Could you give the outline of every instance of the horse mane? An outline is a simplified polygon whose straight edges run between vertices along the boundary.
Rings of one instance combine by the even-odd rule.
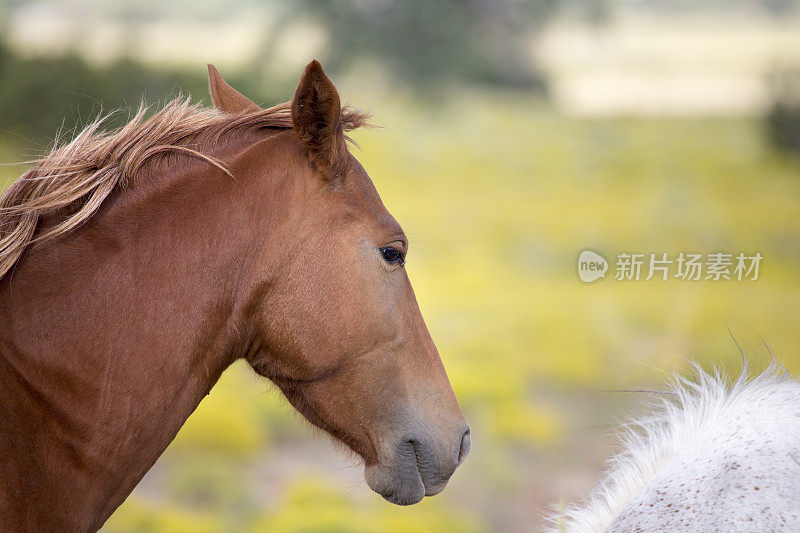
[[[705,372],[695,362],[693,379],[674,375],[669,387],[657,395],[656,403],[648,414],[623,426],[619,439],[622,451],[611,459],[598,487],[580,504],[558,509],[548,519],[553,531],[584,532],[606,531],[613,522],[656,476],[665,470],[673,459],[684,450],[692,438],[726,423],[722,420],[740,412],[743,408],[756,402],[785,402],[789,406],[795,405],[800,395],[800,384],[791,379],[783,367],[774,361],[767,369],[756,377],[750,377],[746,364],[737,379],[731,384],[724,374],[717,369],[710,373]]]
[[[127,124],[115,130],[103,131],[102,126],[113,113],[98,118],[66,144],[58,146],[42,158],[26,162],[34,165],[0,195],[0,280],[15,265],[28,247],[35,243],[64,234],[76,228],[95,214],[106,199],[116,191],[123,189],[128,181],[146,164],[156,164],[170,155],[196,157],[231,175],[222,163],[203,153],[203,149],[232,134],[292,128],[291,101],[262,110],[240,114],[227,114],[191,103],[189,99],[176,98],[148,117],[149,107],[142,104]],[[342,109],[342,130],[349,131],[366,124],[366,115],[345,105]],[[37,235],[40,217],[57,212],[70,207],[70,213],[61,221]]]

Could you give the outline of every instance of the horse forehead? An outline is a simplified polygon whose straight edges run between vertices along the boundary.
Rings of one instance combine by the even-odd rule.
[[[344,186],[364,198],[375,203],[382,204],[379,194],[372,180],[366,171],[357,159],[351,156],[351,164],[348,173],[344,182]]]
[[[372,180],[357,160],[353,159],[353,165],[342,185],[343,195],[349,208],[355,210],[381,226],[387,226],[387,230],[401,230],[399,225],[386,208]]]

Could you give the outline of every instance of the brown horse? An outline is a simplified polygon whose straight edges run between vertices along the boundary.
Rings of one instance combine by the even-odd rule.
[[[306,68],[292,102],[264,110],[226,84],[213,67],[209,66],[214,111],[175,101],[148,119],[141,110],[122,130],[100,134],[97,123],[42,159],[0,197],[0,519],[3,530],[70,531],[97,529],[127,497],[231,362],[244,357],[257,373],[270,379],[308,420],[346,444],[364,459],[367,485],[395,504],[411,504],[440,491],[469,451],[469,430],[423,320],[404,267],[408,243],[399,225],[386,210],[367,173],[348,151],[345,132],[364,123],[363,115],[342,106],[335,88],[315,60]]]

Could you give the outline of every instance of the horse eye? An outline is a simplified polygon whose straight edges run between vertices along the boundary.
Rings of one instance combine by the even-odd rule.
[[[403,265],[405,262],[405,258],[403,253],[399,248],[388,246],[390,247],[385,247],[380,250],[383,258],[387,263],[394,264],[398,264]]]

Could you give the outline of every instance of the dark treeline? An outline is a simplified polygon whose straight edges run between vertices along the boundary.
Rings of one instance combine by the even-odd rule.
[[[466,84],[543,91],[547,84],[530,56],[531,39],[551,18],[557,2],[552,0],[410,0],[402,2],[363,2],[359,0],[275,2],[275,22],[264,29],[264,39],[258,54],[247,67],[245,76],[225,70],[226,79],[260,103],[274,103],[290,98],[292,88],[266,74],[287,27],[297,19],[314,20],[329,36],[321,58],[329,72],[338,76],[360,61],[377,62],[397,83],[429,96],[446,97],[450,88]],[[19,136],[40,144],[51,140],[62,123],[67,131],[108,110],[136,108],[141,100],[155,103],[180,93],[207,100],[205,69],[182,70],[146,65],[131,59],[121,59],[102,67],[88,63],[72,51],[58,57],[22,58],[0,41],[0,136]],[[153,18],[153,4],[122,3],[116,8],[97,8],[128,28],[127,34],[134,35],[136,24]],[[0,15],[22,6],[18,1],[0,0]],[[117,125],[129,115],[122,113],[108,125]]]
[[[772,144],[782,150],[800,153],[800,71],[783,71],[774,73],[771,80],[772,97],[773,103],[767,114],[766,121],[770,140]]]
[[[531,40],[552,18],[558,7],[556,0],[405,0],[401,2],[365,2],[358,0],[300,0],[295,4],[300,13],[317,21],[327,32],[329,39],[326,62],[334,69],[348,66],[365,58],[378,62],[388,68],[397,80],[418,90],[434,91],[444,83],[452,82],[543,91],[546,86],[544,77],[531,57]]]
[[[209,102],[205,66],[200,64],[193,71],[155,67],[129,59],[122,59],[103,66],[94,66],[72,53],[50,57],[22,58],[7,47],[0,45],[0,136],[7,142],[23,145],[47,146],[61,129],[68,138],[73,129],[84,126],[99,115],[118,109],[123,110],[110,118],[107,126],[114,127],[126,122],[129,117],[129,110],[135,110],[141,102],[156,103],[181,95],[191,96],[193,101]],[[231,82],[243,89],[257,101],[273,103],[287,99],[292,94],[271,95],[262,87],[251,87],[252,81],[241,75],[225,73]]]

